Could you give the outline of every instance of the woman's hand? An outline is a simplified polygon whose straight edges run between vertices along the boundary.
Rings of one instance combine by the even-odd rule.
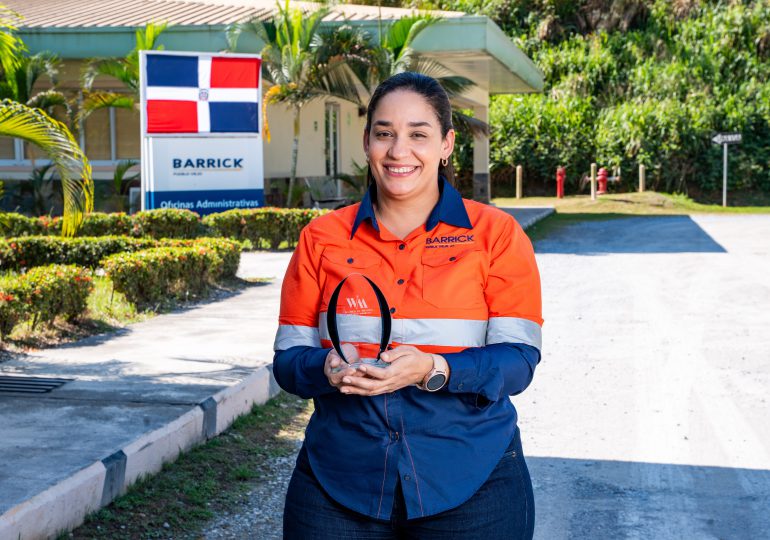
[[[358,370],[345,364],[334,348],[327,355],[324,366],[324,372],[330,384],[339,389],[343,385],[342,381],[344,377],[349,377],[355,379],[365,378],[365,375],[357,372]],[[357,349],[352,345],[347,343],[340,345],[347,360],[351,363],[359,361],[359,357]],[[341,367],[338,371],[333,371]]]
[[[404,345],[382,353],[379,358],[390,364],[387,368],[381,368],[364,364],[354,370],[365,376],[345,374],[342,378],[342,385],[338,387],[342,393],[372,396],[392,392],[411,385],[421,383],[426,375],[433,367],[433,355],[423,352],[412,346]]]

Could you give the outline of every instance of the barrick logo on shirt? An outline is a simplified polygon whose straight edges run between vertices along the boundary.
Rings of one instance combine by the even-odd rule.
[[[242,162],[244,158],[209,158],[183,159],[176,158],[172,159],[173,169],[242,169],[243,165]]]
[[[474,235],[467,235],[463,234],[461,235],[439,236],[432,238],[426,238],[426,247],[448,247],[453,244],[462,243],[470,243],[474,242]]]

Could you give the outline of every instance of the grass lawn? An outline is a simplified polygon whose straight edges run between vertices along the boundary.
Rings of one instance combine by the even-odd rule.
[[[262,466],[271,458],[292,455],[312,412],[312,403],[283,393],[263,405],[254,407],[251,413],[238,418],[228,430],[211,440],[182,455],[174,462],[165,466],[161,472],[132,486],[126,494],[114,500],[111,504],[87,517],[85,524],[71,533],[61,534],[60,539],[98,540],[145,538],[199,538],[198,532],[212,517],[225,510],[231,510],[263,475]]]
[[[496,198],[492,200],[499,207],[514,206],[553,206],[559,214],[569,213],[653,215],[667,215],[701,213],[770,213],[770,206],[732,206],[724,207],[720,205],[702,204],[682,195],[675,195],[651,192],[633,193],[611,194],[598,196],[596,201],[592,201],[589,195],[568,196],[562,199],[558,199],[554,197],[526,197],[521,199],[509,198]]]
[[[553,206],[556,213],[528,228],[527,233],[532,241],[542,239],[558,229],[571,224],[591,220],[601,220],[622,218],[631,215],[676,215],[714,213],[749,214],[770,213],[770,206],[727,206],[702,204],[682,195],[673,195],[654,192],[611,194],[600,196],[593,202],[589,195],[570,196],[560,199],[553,197],[497,198],[492,201],[499,207]]]

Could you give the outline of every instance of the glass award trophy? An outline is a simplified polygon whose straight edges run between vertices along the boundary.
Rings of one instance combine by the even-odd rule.
[[[390,342],[391,328],[391,316],[389,307],[383,293],[371,279],[364,275],[355,273],[344,277],[334,290],[330,298],[327,313],[327,328],[333,347],[344,363],[336,371],[365,364],[386,368],[389,364],[380,359],[380,354],[386,350]]]

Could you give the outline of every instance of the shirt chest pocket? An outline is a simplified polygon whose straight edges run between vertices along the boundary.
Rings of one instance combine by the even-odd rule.
[[[380,256],[370,252],[359,251],[332,247],[328,247],[323,250],[321,261],[321,270],[324,276],[322,305],[326,307],[335,288],[341,280],[351,274],[362,274],[376,282],[378,281],[378,275],[383,261]]]
[[[484,258],[481,251],[474,249],[459,251],[452,249],[426,249],[422,257],[423,275],[422,291],[423,299],[431,305],[441,308],[467,308],[478,307],[485,304],[484,291],[485,272],[484,267]]]

